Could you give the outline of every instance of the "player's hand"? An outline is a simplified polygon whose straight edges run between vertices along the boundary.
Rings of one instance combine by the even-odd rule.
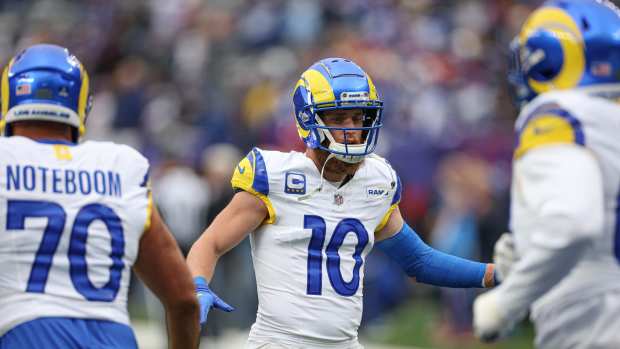
[[[510,233],[503,233],[494,246],[494,254],[493,258],[497,280],[501,282],[505,280],[509,274],[514,264],[518,259],[515,249],[513,235]]]
[[[221,299],[210,289],[206,280],[204,277],[195,277],[194,282],[196,289],[196,295],[198,299],[200,306],[200,325],[206,323],[209,310],[213,307],[225,311],[230,312],[236,309],[229,305]]]
[[[474,332],[477,338],[484,342],[491,342],[505,336],[511,331],[514,324],[504,319],[500,311],[497,299],[498,295],[497,291],[491,290],[477,297],[473,305],[474,319]]]

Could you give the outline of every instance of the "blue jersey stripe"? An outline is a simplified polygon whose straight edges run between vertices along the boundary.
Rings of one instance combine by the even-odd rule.
[[[399,176],[397,175],[396,191],[394,195],[392,200],[391,205],[393,205],[399,202],[401,198],[402,190],[402,186],[401,181]]]
[[[250,160],[254,165],[254,175],[252,187],[255,191],[268,196],[269,190],[269,185],[267,171],[265,163],[263,158],[260,152],[256,147],[250,153],[255,159],[255,161]]]
[[[140,187],[146,187],[148,185],[149,181],[149,179],[150,167],[148,167],[146,172],[141,183],[140,182]]]
[[[570,122],[574,132],[575,138],[575,142],[580,145],[585,145],[585,137],[582,126],[581,122],[571,114],[567,111],[563,109],[554,109],[551,113],[555,115],[558,115],[566,119]]]
[[[516,133],[515,149],[518,149],[520,144],[521,135],[523,131],[532,120],[539,116],[553,114],[551,115],[556,115],[567,120],[571,124],[574,134],[575,143],[584,146],[585,144],[585,136],[581,122],[569,112],[561,107],[560,105],[553,103],[547,103],[549,104],[544,104],[537,108],[528,116],[523,124],[519,128]]]
[[[56,145],[61,145],[74,146],[78,145],[76,143],[65,140],[49,139],[37,139],[39,140],[34,140],[38,143]]]

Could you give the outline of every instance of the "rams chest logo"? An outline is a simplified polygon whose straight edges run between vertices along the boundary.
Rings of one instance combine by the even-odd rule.
[[[387,197],[389,194],[389,190],[385,187],[378,186],[374,186],[372,187],[367,187],[366,190],[366,197],[369,199],[377,199]]]

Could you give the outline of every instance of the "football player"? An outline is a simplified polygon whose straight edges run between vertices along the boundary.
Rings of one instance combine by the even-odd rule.
[[[251,330],[248,348],[360,348],[357,335],[362,313],[362,294],[365,258],[375,244],[396,260],[408,274],[421,282],[447,287],[486,287],[494,284],[494,266],[462,259],[439,252],[424,244],[415,232],[403,221],[398,206],[401,196],[401,184],[398,176],[385,159],[373,154],[383,122],[383,104],[370,77],[352,61],[340,58],[329,58],[318,61],[303,73],[294,90],[295,121],[300,135],[307,147],[306,153],[268,151],[255,148],[239,163],[233,174],[232,185],[237,192],[229,204],[215,219],[193,246],[188,256],[188,262],[194,276],[201,308],[202,322],[206,321],[209,308],[214,307],[228,311],[233,309],[216,296],[208,286],[219,257],[250,234],[253,262],[256,275],[259,305],[256,321]]]
[[[129,323],[127,300],[131,268],[161,300],[167,311],[170,348],[196,348],[199,336],[199,309],[191,276],[178,247],[152,202],[148,177],[149,163],[140,153],[128,146],[105,142],[78,142],[85,129],[85,120],[90,107],[88,75],[82,64],[66,49],[55,45],[39,44],[27,48],[9,62],[1,77],[2,116],[0,126],[4,137],[0,139],[0,291],[0,348],[137,348],[136,340]]]
[[[535,344],[539,348],[620,348],[620,225],[619,217],[620,159],[620,18],[618,9],[607,1],[547,1],[529,16],[513,45],[515,67],[509,76],[522,107],[516,124],[517,144],[514,156],[511,207],[511,225],[516,253],[519,257],[508,275],[499,287],[479,297],[474,304],[475,331],[482,339],[489,340],[500,337],[529,311],[536,330]],[[502,239],[500,249],[509,250],[510,240]]]

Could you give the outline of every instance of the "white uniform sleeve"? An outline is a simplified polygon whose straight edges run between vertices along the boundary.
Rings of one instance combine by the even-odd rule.
[[[533,302],[548,291],[570,272],[594,237],[603,233],[603,187],[601,174],[596,158],[586,148],[572,144],[563,144],[536,148],[514,162],[513,179],[512,207],[521,211],[517,215],[512,217],[515,234],[523,234],[528,238],[527,249],[521,252],[521,259],[515,264],[513,272],[509,276],[497,289],[500,310],[504,318],[516,320],[525,314]],[[514,219],[527,220],[526,224],[521,224]],[[528,231],[517,231],[525,226]]]
[[[123,190],[124,194],[124,202],[127,207],[131,208],[137,212],[144,212],[144,221],[142,233],[150,229],[153,204],[150,179],[150,163],[141,153],[131,147],[125,145],[121,145],[122,159],[118,166],[124,169],[124,182],[126,184]]]

